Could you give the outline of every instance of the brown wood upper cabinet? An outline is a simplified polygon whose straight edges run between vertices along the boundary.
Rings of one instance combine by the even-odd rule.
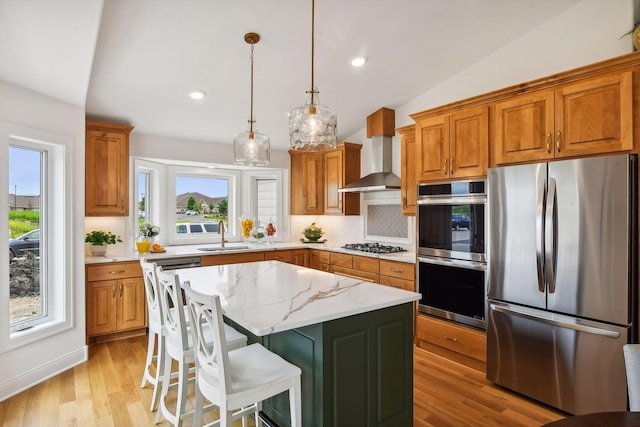
[[[556,158],[573,157],[629,150],[633,150],[633,71],[623,71],[584,79],[577,83],[563,85],[554,89],[544,90],[510,98],[495,104],[495,112],[493,153],[496,164],[516,163]]]
[[[416,216],[417,188],[417,174],[416,169],[417,149],[415,131],[415,124],[397,129],[401,136],[401,208],[402,215],[409,216],[411,215]]]
[[[417,167],[417,181],[432,181],[436,180],[486,176],[488,164],[488,122],[489,118],[487,105],[463,110],[454,113],[425,118],[420,120],[416,123]]]
[[[127,125],[90,121],[86,121],[85,176],[85,215],[90,216],[127,216],[129,212],[129,135],[134,127]]]
[[[340,193],[336,190],[349,183],[360,178],[360,158],[361,144],[341,142],[335,150],[320,152],[289,151],[291,162],[291,214],[298,215],[316,215],[329,214],[360,215],[360,193]]]

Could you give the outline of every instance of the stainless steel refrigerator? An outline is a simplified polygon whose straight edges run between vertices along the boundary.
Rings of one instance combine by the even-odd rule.
[[[627,410],[626,378],[622,347],[624,343],[636,341],[637,305],[637,157],[633,155],[611,156],[494,168],[489,170],[489,226],[488,275],[487,376],[491,381],[573,414]]]

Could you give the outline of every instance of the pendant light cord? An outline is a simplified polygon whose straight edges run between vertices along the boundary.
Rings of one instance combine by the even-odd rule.
[[[251,83],[250,88],[251,92],[250,101],[250,137],[254,136],[253,135],[253,122],[254,124],[253,115],[253,91],[254,69],[254,43],[251,43]]]
[[[312,0],[312,9],[311,7],[312,16],[311,31],[312,29],[311,42],[311,91],[310,89],[311,95],[311,105],[314,105],[314,96],[315,92],[314,81],[314,53],[315,47],[314,49],[315,43],[314,37],[315,31],[315,21],[314,17],[315,13],[315,0]]]

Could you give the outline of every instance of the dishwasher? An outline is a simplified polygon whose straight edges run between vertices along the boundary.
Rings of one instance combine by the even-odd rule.
[[[153,260],[157,266],[161,266],[163,271],[173,270],[185,268],[201,267],[200,257],[181,257],[179,258],[168,258]]]

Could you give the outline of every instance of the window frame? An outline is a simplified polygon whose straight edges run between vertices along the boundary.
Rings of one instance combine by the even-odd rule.
[[[42,315],[33,319],[18,322],[10,326],[9,275],[8,245],[1,247],[0,252],[2,270],[8,273],[0,275],[0,310],[5,316],[0,329],[0,352],[5,352],[42,339],[73,327],[72,307],[74,299],[72,289],[73,281],[72,254],[73,235],[70,231],[73,220],[71,213],[72,197],[71,172],[67,166],[72,163],[70,150],[66,147],[71,144],[73,138],[0,121],[0,151],[7,153],[0,161],[4,173],[0,174],[0,184],[3,193],[8,199],[8,173],[9,167],[8,152],[9,146],[20,147],[44,152],[42,183],[40,227],[41,231],[40,249],[41,257],[41,281],[46,279],[45,291],[41,296],[45,305]],[[8,222],[8,204],[1,204],[0,215]],[[6,222],[4,227],[0,227],[0,239],[8,239],[8,227]]]
[[[167,179],[165,203],[167,214],[163,231],[169,245],[181,245],[215,243],[220,243],[222,234],[214,233],[191,233],[183,234],[176,231],[175,203],[176,193],[176,177],[183,177],[227,179],[229,183],[228,192],[229,203],[228,224],[225,235],[225,240],[232,242],[240,241],[239,225],[237,219],[242,211],[242,187],[241,183],[242,171],[219,167],[185,166],[167,165]],[[232,200],[237,201],[232,204]],[[165,228],[168,232],[164,233]]]
[[[257,189],[257,182],[260,180],[276,180],[276,205],[274,223],[277,230],[274,236],[274,241],[279,242],[286,238],[285,233],[286,228],[283,223],[284,213],[284,203],[283,172],[280,170],[266,170],[251,170],[245,171],[244,176],[245,184],[249,190],[246,195],[245,205],[252,216],[257,217],[258,194]]]

